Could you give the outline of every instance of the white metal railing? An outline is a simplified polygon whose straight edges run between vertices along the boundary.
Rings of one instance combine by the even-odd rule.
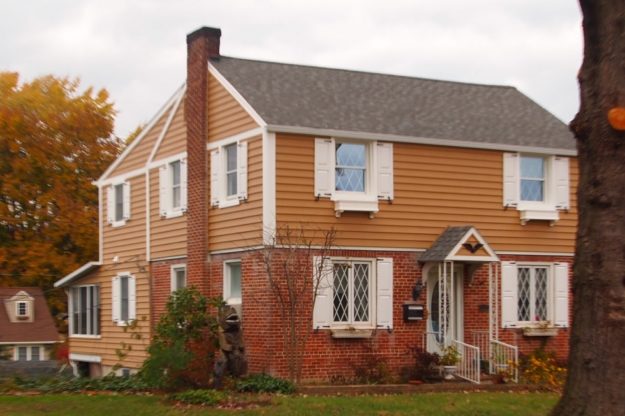
[[[454,340],[452,345],[456,348],[460,355],[460,360],[457,366],[456,375],[459,377],[474,383],[479,384],[480,382],[480,348],[476,346],[470,345],[460,341]]]
[[[472,345],[479,347],[480,351],[480,360],[486,363],[489,359],[490,342],[489,334],[488,330],[472,330],[471,333],[471,339]],[[486,372],[487,370],[486,368],[482,369]]]
[[[518,382],[518,347],[495,340],[490,340],[490,366],[489,370],[490,374],[503,374],[515,382]]]

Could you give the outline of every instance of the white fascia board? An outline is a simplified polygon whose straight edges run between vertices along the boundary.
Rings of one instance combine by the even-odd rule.
[[[162,116],[178,98],[180,93],[186,88],[186,82],[181,86],[176,91],[158,111],[139,135],[130,145],[126,147],[122,153],[107,169],[95,183],[102,183],[127,156],[143,139]]]
[[[101,263],[92,261],[87,263],[54,283],[54,287],[62,287],[66,285],[101,266]]]
[[[243,108],[261,128],[267,126],[267,124],[247,101],[225,77],[214,67],[210,61],[208,63],[208,70],[210,74],[214,76],[216,80],[220,83]]]
[[[180,153],[165,157],[166,158],[159,159],[155,161],[151,161],[147,166],[147,170],[150,170],[170,163],[176,161],[183,159],[187,157],[187,152],[185,151]]]
[[[515,251],[497,251],[501,255],[505,255],[528,256],[539,256],[560,257],[574,257],[576,253],[566,252],[537,252]]]
[[[100,356],[94,355],[84,354],[70,353],[69,356],[69,360],[76,361],[88,362],[97,363],[101,363],[102,360]]]
[[[135,177],[143,175],[146,171],[146,167],[142,167],[113,177],[108,178],[102,181],[97,183],[97,186],[102,187],[109,186],[107,185],[117,184],[125,182],[129,179]]]
[[[500,151],[524,152],[548,155],[573,156],[577,156],[577,150],[527,146],[492,143],[473,142],[458,140],[440,139],[421,137],[415,137],[386,134],[361,132],[292,126],[272,125],[268,125],[267,128],[269,132],[300,134],[316,136],[364,140],[398,142],[439,146],[452,147],[469,148]]]
[[[185,83],[179,91],[176,100],[174,104],[171,108],[171,110],[164,126],[151,152],[147,163],[150,164],[153,160],[157,152],[160,147],[165,136],[168,131],[170,126],[181,103],[186,91],[186,85]]]
[[[5,342],[0,342],[0,345],[31,345],[35,346],[38,344],[51,344],[60,343],[63,341],[59,340],[53,341],[48,340],[46,341],[27,341],[13,342],[9,341]]]

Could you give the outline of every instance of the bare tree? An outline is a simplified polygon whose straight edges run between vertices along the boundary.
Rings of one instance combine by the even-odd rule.
[[[570,126],[577,139],[580,170],[578,197],[579,218],[574,273],[574,317],[570,343],[569,374],[562,399],[553,412],[554,415],[625,415],[625,353],[625,242],[625,138],[624,127],[617,119],[610,124],[607,116],[625,112],[625,19],[625,2],[621,0],[580,0],[583,17],[584,41],[584,60],[578,76],[581,100],[580,109]]]
[[[336,233],[334,229],[319,232],[309,237],[306,229],[302,226],[296,229],[286,226],[276,231],[271,244],[265,245],[262,254],[262,262],[271,292],[277,304],[283,324],[279,326],[282,330],[286,359],[290,380],[296,383],[300,383],[305,349],[312,330],[312,317],[319,287],[325,282],[323,278],[331,264],[329,259],[330,251],[333,247]]]

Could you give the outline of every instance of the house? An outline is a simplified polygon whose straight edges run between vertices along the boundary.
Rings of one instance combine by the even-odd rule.
[[[2,359],[17,362],[20,368],[27,367],[31,364],[36,366],[39,362],[53,360],[52,350],[55,345],[61,341],[54,322],[50,313],[42,290],[37,287],[1,287],[0,292],[0,355]],[[12,370],[9,367],[6,371]]]
[[[496,364],[495,350],[507,360],[543,345],[565,359],[567,355],[571,304],[570,285],[577,217],[575,194],[578,172],[575,145],[567,126],[513,87],[471,84],[232,58],[220,55],[220,29],[202,28],[188,35],[187,80],[97,182],[100,206],[100,257],[55,283],[68,291],[70,323],[70,360],[97,375],[119,370],[134,372],[146,358],[145,347],[171,291],[189,284],[240,307],[250,371],[285,375],[286,368],[278,314],[259,260],[263,246],[272,242],[276,231],[287,225],[301,228],[310,235],[333,227],[338,232],[329,260],[334,266],[317,292],[315,306],[302,304],[301,315],[310,321],[310,336],[303,365],[303,379],[325,379],[352,374],[353,368],[373,353],[394,372],[411,363],[409,348],[423,346],[432,352],[454,344],[464,356],[462,375],[477,382],[474,363],[484,359]],[[132,338],[126,326],[135,321],[132,331],[142,336]],[[123,346],[128,350],[123,356],[116,353]]]

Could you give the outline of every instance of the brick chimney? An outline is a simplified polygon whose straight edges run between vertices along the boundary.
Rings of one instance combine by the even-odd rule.
[[[188,284],[196,286],[202,293],[208,295],[209,287],[207,268],[208,216],[208,184],[207,153],[206,146],[208,134],[208,69],[207,65],[209,58],[219,56],[219,50],[221,30],[216,28],[203,27],[187,35],[187,77],[185,111],[185,116],[187,139],[187,164],[188,174],[187,184],[188,188],[187,239],[187,274]]]

